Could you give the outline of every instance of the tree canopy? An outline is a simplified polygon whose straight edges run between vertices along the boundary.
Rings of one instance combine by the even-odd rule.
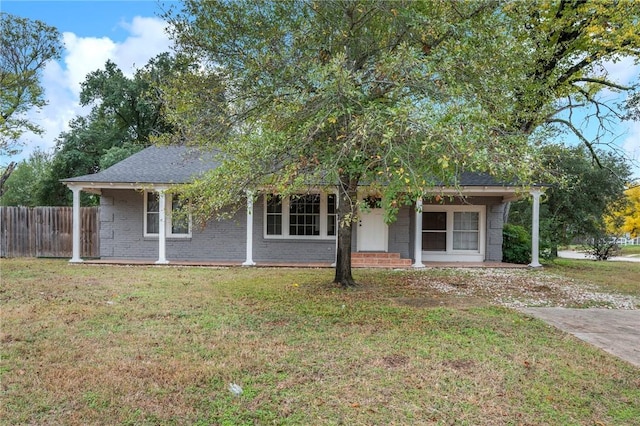
[[[70,129],[59,136],[48,176],[42,183],[39,199],[42,205],[67,205],[71,203],[69,191],[58,180],[65,178],[98,172],[131,155],[149,145],[151,136],[171,132],[171,127],[166,121],[163,114],[164,106],[163,101],[157,88],[173,73],[183,66],[179,60],[164,52],[152,59],[131,77],[126,76],[113,62],[107,61],[104,68],[88,74],[82,85],[80,99],[81,105],[93,107],[88,115],[74,118],[70,123]],[[84,203],[93,203],[94,199],[85,194]]]
[[[544,201],[540,207],[540,229],[541,245],[550,250],[552,255],[557,255],[557,246],[571,244],[578,240],[585,240],[605,234],[606,220],[610,213],[624,206],[624,195],[625,185],[631,175],[629,163],[625,158],[609,151],[596,151],[601,166],[596,163],[587,146],[567,147],[560,145],[547,145],[542,150],[542,163],[537,175],[538,180],[553,180],[554,184],[545,191]],[[511,204],[509,215],[509,222],[531,229],[531,207],[529,199]]]
[[[25,115],[30,109],[43,107],[46,103],[43,86],[39,83],[44,66],[50,61],[59,58],[63,47],[58,30],[40,21],[35,21],[0,12],[0,155],[14,155],[19,149],[18,138],[27,131],[38,134],[43,131],[37,124],[29,120]],[[0,195],[2,195],[4,183],[16,165],[12,162],[3,171],[0,181]]]
[[[18,206],[35,207],[41,205],[39,196],[42,183],[50,171],[51,163],[51,154],[40,150],[36,150],[26,159],[18,163],[15,169],[8,178],[5,184],[5,190],[0,199],[0,205],[7,206]]]
[[[245,191],[265,187],[284,194],[299,192],[320,182],[337,189],[339,196],[339,218],[338,255],[335,281],[346,286],[354,284],[350,269],[351,223],[359,213],[357,186],[365,183],[381,194],[389,220],[393,218],[399,207],[429,193],[434,185],[455,185],[461,171],[486,171],[501,179],[526,184],[535,166],[535,148],[551,125],[562,124],[573,131],[578,128],[561,114],[595,101],[599,89],[617,86],[598,71],[601,61],[638,53],[637,21],[639,4],[627,0],[607,7],[604,2],[562,1],[540,3],[481,1],[455,2],[427,1],[260,1],[204,2],[185,0],[181,12],[168,15],[178,50],[199,65],[198,72],[190,77],[189,87],[179,82],[164,91],[175,114],[170,115],[178,142],[214,147],[222,153],[222,166],[186,191],[202,216],[220,213],[225,206],[239,206]],[[593,141],[583,140],[594,152]]]
[[[626,189],[624,193],[625,197],[625,202],[616,204],[611,206],[610,211],[606,218],[607,222],[607,228],[610,235],[619,237],[628,235],[631,238],[636,238],[640,236],[640,186],[636,185]]]

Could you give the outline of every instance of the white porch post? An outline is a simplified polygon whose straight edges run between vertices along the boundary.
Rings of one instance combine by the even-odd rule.
[[[73,193],[73,219],[72,242],[72,257],[69,263],[79,263],[84,262],[80,256],[80,252],[81,232],[81,217],[80,210],[81,212],[80,201],[80,194],[81,188],[77,186],[70,187]]]
[[[340,197],[339,195],[339,191],[336,191],[335,194],[336,199],[335,202],[336,227],[335,244],[334,262],[329,266],[334,267],[336,267],[337,263],[338,249],[338,238],[340,223],[338,216],[338,210]]]
[[[417,198],[416,203],[414,241],[414,256],[415,260],[412,266],[415,268],[424,268],[425,266],[422,262],[422,206],[423,202],[422,198]]]
[[[541,193],[541,189],[534,189],[530,192],[533,197],[532,216],[532,261],[528,266],[535,268],[543,266],[539,262],[539,206]]]
[[[154,263],[159,264],[165,264],[169,263],[166,257],[166,198],[165,189],[158,189],[159,199],[159,233],[158,237],[159,243],[159,249],[158,260]]]
[[[246,196],[247,194],[246,229],[246,260],[241,264],[244,266],[254,266],[255,264],[252,258],[253,248],[253,191],[247,191]]]

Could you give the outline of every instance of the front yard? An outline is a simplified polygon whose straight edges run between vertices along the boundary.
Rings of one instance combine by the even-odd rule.
[[[0,297],[1,386],[0,417],[7,424],[150,424],[290,424],[294,425],[447,424],[491,425],[500,424],[637,424],[640,417],[640,375],[637,368],[511,309],[520,306],[550,306],[640,308],[640,264],[561,261],[542,270],[487,270],[429,269],[422,271],[356,270],[355,275],[361,286],[347,292],[331,286],[332,269],[296,269],[73,266],[62,260],[2,259]]]

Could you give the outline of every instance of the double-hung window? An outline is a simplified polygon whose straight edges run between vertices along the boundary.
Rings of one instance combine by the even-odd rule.
[[[289,238],[294,239],[307,238],[318,239],[335,237],[337,230],[337,210],[335,194],[312,193],[308,194],[293,195],[289,197],[282,197],[278,195],[269,194],[265,196],[265,238]]]
[[[178,194],[167,194],[165,197],[165,226],[167,238],[186,238],[191,237],[191,218],[182,211],[182,204]],[[159,193],[154,191],[148,191],[144,193],[144,237],[154,237],[159,235],[160,221],[160,206]]]
[[[454,250],[479,250],[479,233],[480,229],[479,224],[479,220],[480,212],[453,212],[453,237],[452,246]]]
[[[468,260],[483,260],[485,231],[485,206],[439,205],[424,205],[422,217],[422,250],[430,256],[432,260],[446,260],[442,255],[458,255],[462,257],[474,256]]]

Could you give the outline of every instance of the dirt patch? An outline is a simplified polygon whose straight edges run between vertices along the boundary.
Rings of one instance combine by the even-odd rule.
[[[449,360],[442,362],[443,366],[459,371],[470,370],[474,368],[476,364],[473,360],[465,359],[457,359],[453,360]]]
[[[393,354],[395,355],[386,356],[382,358],[383,364],[388,368],[397,368],[401,367],[405,365],[409,362],[409,357],[403,355],[397,354]]]

